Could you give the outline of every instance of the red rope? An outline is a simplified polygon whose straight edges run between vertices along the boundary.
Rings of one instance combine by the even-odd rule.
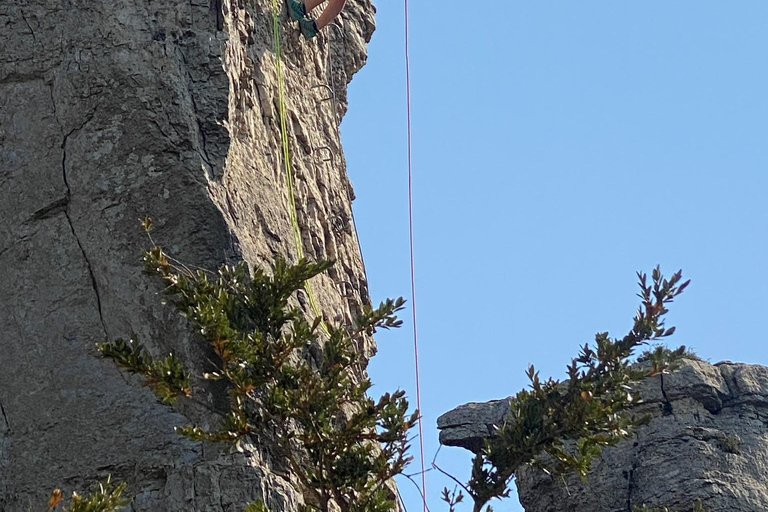
[[[422,419],[418,338],[416,304],[415,270],[414,245],[413,196],[412,134],[411,107],[410,59],[409,42],[409,13],[408,0],[404,0],[405,48],[407,118],[407,146],[408,168],[408,196],[409,218],[410,266],[413,334],[414,344],[415,375],[417,408],[419,412],[419,420],[418,424],[420,457],[423,511],[428,512],[426,496],[427,494]]]

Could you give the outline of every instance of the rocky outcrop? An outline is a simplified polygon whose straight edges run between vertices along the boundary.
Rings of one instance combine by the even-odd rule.
[[[273,510],[294,510],[301,499],[291,485],[292,477],[269,459],[269,448],[231,454],[217,446],[185,442],[172,431],[174,426],[195,421],[205,426],[207,415],[193,405],[169,410],[133,379],[123,377],[112,364],[95,358],[94,344],[107,338],[138,336],[157,354],[173,351],[197,368],[205,357],[182,319],[159,302],[157,285],[141,274],[140,249],[146,244],[137,220],[150,215],[155,221],[155,240],[183,262],[208,267],[243,258],[253,266],[268,266],[276,254],[296,258],[277,116],[276,60],[272,48],[272,0],[139,0],[128,2],[81,0],[0,1],[0,314],[0,511],[41,510],[53,485],[70,491],[109,474],[128,483],[136,511],[238,511],[247,500],[264,497]],[[337,126],[346,107],[346,84],[366,60],[365,45],[374,28],[371,0],[349,0],[338,24],[317,41],[305,43],[281,12],[288,121],[300,228],[307,257],[337,259],[336,268],[312,282],[321,308],[328,320],[345,320],[369,296],[351,212],[351,194]],[[219,398],[214,389],[206,399],[213,404]]]
[[[520,499],[527,512],[576,511],[612,512],[629,511],[634,505],[665,506],[681,510],[690,510],[694,501],[700,498],[710,512],[754,512],[768,510],[768,367],[726,362],[714,364],[685,359],[680,369],[668,375],[649,378],[638,385],[638,393],[643,399],[634,412],[652,415],[650,423],[640,429],[633,438],[606,450],[594,464],[586,483],[577,478],[555,479],[529,466],[515,475]],[[437,419],[442,443],[477,450],[490,431],[489,426],[503,422],[508,400],[461,406]]]

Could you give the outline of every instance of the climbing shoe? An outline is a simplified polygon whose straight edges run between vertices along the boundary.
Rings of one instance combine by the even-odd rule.
[[[312,39],[318,35],[319,30],[315,21],[309,18],[304,17],[298,20],[301,32],[306,39]]]
[[[297,0],[287,0],[288,8],[289,13],[292,19],[296,20],[300,20],[307,17],[307,13],[305,5],[303,1]]]

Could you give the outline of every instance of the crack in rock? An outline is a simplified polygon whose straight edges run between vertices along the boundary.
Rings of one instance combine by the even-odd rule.
[[[664,373],[660,373],[660,387],[663,398],[664,399],[663,404],[663,415],[666,416],[673,414],[673,406],[667,395],[665,388],[664,377]]]
[[[624,476],[627,480],[627,499],[626,503],[627,507],[627,512],[632,512],[633,509],[632,498],[635,486],[634,474],[635,468],[634,463],[633,466],[629,471],[626,471]]]
[[[6,433],[11,431],[11,426],[6,412],[1,402],[0,404],[0,415],[2,415],[4,421],[6,426]]]
[[[63,182],[66,188],[66,196],[62,199],[37,212],[36,215],[43,212],[43,216],[50,213],[55,210],[62,211],[70,227],[71,232],[80,250],[84,260],[90,277],[91,285],[95,295],[99,317],[105,337],[109,337],[104,317],[101,296],[93,267],[74,224],[70,211],[72,192],[67,173],[67,143],[70,137],[81,130],[94,118],[95,111],[87,115],[85,119],[78,127],[74,128],[64,135],[61,146],[62,152],[61,166]],[[54,113],[57,111],[52,87],[52,100]],[[61,125],[57,117],[57,122]]]
[[[193,89],[194,79],[188,67],[187,57],[180,48],[178,52],[184,65],[184,71],[186,75],[188,92],[191,106],[195,115],[195,119],[198,130],[200,148],[197,152],[208,167],[212,176],[216,176],[216,170],[208,153],[207,148],[207,138],[195,97],[195,93]]]

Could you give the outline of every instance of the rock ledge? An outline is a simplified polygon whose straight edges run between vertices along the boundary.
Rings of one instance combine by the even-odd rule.
[[[524,468],[516,477],[520,500],[527,512],[616,512],[630,510],[633,505],[668,506],[690,511],[694,500],[701,499],[710,512],[755,512],[768,510],[768,367],[727,362],[714,364],[693,360],[684,360],[680,369],[669,375],[649,378],[639,384],[637,390],[642,399],[635,409],[638,413],[652,415],[650,423],[639,430],[634,438],[606,450],[595,464],[585,485],[576,477],[556,480],[531,467]],[[477,450],[482,446],[482,439],[493,432],[493,426],[503,421],[510,399],[473,403],[460,406],[438,418],[439,437],[443,444]]]

